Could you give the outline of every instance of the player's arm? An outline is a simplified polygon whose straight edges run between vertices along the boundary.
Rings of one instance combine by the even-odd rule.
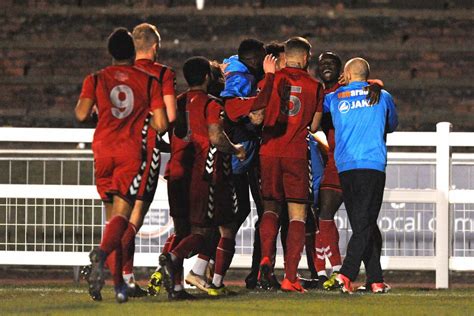
[[[322,135],[318,134],[323,132],[318,132],[316,133],[311,133],[311,135],[318,144],[319,148],[327,155],[327,154],[329,151],[329,146],[326,138],[324,137],[323,139]]]
[[[84,80],[80,96],[75,108],[75,116],[78,121],[83,122],[87,120],[87,119],[91,117],[93,107],[95,103],[95,87],[94,80],[98,80],[93,77],[94,76],[88,75]]]
[[[220,124],[210,124],[208,127],[208,131],[209,137],[211,144],[215,146],[218,150],[225,153],[234,154],[239,160],[244,160],[246,155],[244,147],[240,144],[233,144],[230,140]]]
[[[261,91],[255,97],[241,98],[231,98],[226,100],[225,105],[225,110],[229,118],[233,121],[237,121],[241,118],[248,115],[252,112],[264,109],[268,103],[271,95],[276,67],[276,59],[271,55],[267,55],[264,60],[263,64],[263,68],[266,75],[265,76]]]
[[[324,93],[323,90],[322,85],[318,84],[316,95],[316,110],[313,117],[312,121],[310,125],[310,132],[312,133],[316,133],[320,125],[322,117],[323,111],[323,103],[325,99]]]
[[[166,132],[168,128],[169,124],[166,111],[166,108],[159,108],[152,111],[151,126],[154,129],[159,133],[161,134]]]
[[[150,121],[151,127],[155,129],[158,133],[162,134],[168,130],[169,124],[166,105],[165,104],[162,95],[161,88],[157,82],[153,79],[151,90],[151,102],[150,106],[152,115]]]
[[[206,121],[208,128],[208,134],[210,142],[213,145],[220,151],[226,153],[233,154],[237,156],[237,158],[243,160],[246,154],[243,146],[239,144],[233,144],[223,129],[223,125],[221,115],[222,106],[215,101],[211,101],[211,102],[207,104],[206,113]]]
[[[175,122],[177,113],[176,112],[177,104],[175,90],[175,75],[173,71],[169,69],[167,69],[163,79],[163,86],[162,88],[163,100],[166,106],[166,111],[168,118],[169,123]]]
[[[381,92],[384,86],[383,82],[381,80],[377,79],[368,79],[367,81],[369,84],[369,86],[365,87],[364,90],[368,90],[368,94],[366,98],[368,101],[369,99],[369,105],[374,105],[378,103],[380,99]]]
[[[91,99],[87,98],[83,98],[79,99],[75,108],[75,115],[76,119],[80,122],[84,122],[91,117],[92,111],[92,109],[95,103],[95,101]]]
[[[390,94],[384,90],[384,100],[386,101],[387,105],[387,115],[386,132],[389,133],[395,131],[398,125],[398,117],[396,109],[396,106]]]

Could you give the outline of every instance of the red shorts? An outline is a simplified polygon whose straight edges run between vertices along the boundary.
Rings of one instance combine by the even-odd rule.
[[[160,171],[161,161],[161,155],[158,149],[158,144],[159,140],[156,136],[156,132],[153,130],[149,130],[147,138],[147,150],[146,165],[137,195],[137,200],[142,200],[146,202],[152,202],[157,188]]]
[[[214,209],[209,216],[209,206],[210,186],[211,182],[204,179],[206,156],[196,157],[192,172],[190,191],[190,221],[192,225],[203,227],[214,227],[229,224],[234,222],[236,215],[233,211],[232,186],[231,176],[224,176],[223,168],[218,167],[222,165],[222,156],[218,154],[215,163],[217,165],[214,177],[212,181],[214,188],[213,200],[214,204]]]
[[[266,156],[262,155],[260,157],[262,192],[262,196],[264,200],[272,200],[282,202],[284,201],[309,204],[313,203],[309,197],[309,177],[308,160],[304,159]]]
[[[340,184],[338,172],[335,164],[334,155],[333,153],[328,153],[328,159],[326,165],[324,169],[324,173],[321,181],[320,190],[333,190],[337,191],[342,192],[342,189]]]
[[[133,205],[139,188],[141,176],[140,175],[140,169],[142,162],[140,158],[123,155],[121,156],[103,157],[95,158],[95,177],[97,189],[101,199],[105,202],[112,202],[112,196],[117,195],[126,200],[129,204]]]
[[[189,141],[185,141],[173,136],[171,146],[171,152],[170,159],[166,167],[165,174],[165,179],[176,179],[184,177],[186,174],[190,174],[194,159],[194,148]]]

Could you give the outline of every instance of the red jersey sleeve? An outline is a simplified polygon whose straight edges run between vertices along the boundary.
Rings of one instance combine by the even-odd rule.
[[[383,88],[384,86],[384,84],[382,80],[378,79],[368,79],[367,81],[370,85],[375,84],[377,84]]]
[[[222,108],[220,104],[213,100],[207,105],[206,112],[206,121],[207,125],[216,124],[220,124],[221,120],[220,115]]]
[[[274,74],[267,73],[262,81],[260,87],[262,88],[258,95],[253,97],[245,98],[230,98],[225,101],[225,110],[227,115],[230,120],[234,121],[238,121],[241,117],[248,116],[250,112],[262,109],[266,107],[269,101],[271,95],[274,78]]]
[[[83,83],[81,93],[79,98],[82,99],[86,98],[89,99],[96,100],[95,92],[95,88],[96,84],[94,81],[98,79],[92,75],[88,75],[84,80]]]
[[[164,74],[162,82],[162,92],[163,96],[168,95],[175,95],[175,88],[176,80],[174,71],[169,68],[167,68]]]
[[[161,108],[166,108],[165,104],[163,100],[162,90],[158,82],[158,80],[153,80],[152,82],[150,94],[151,99],[150,106],[151,110],[155,110]]]

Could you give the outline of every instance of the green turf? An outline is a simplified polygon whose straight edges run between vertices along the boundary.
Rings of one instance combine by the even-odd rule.
[[[22,287],[8,286],[0,286],[0,315],[17,314],[54,315],[58,314],[77,315],[166,315],[174,316],[183,315],[291,315],[435,315],[474,315],[474,289],[466,289],[435,291],[404,289],[394,289],[391,293],[383,295],[357,294],[350,296],[337,293],[332,293],[313,291],[306,294],[270,293],[251,292],[241,288],[231,288],[238,293],[234,296],[216,299],[211,299],[202,294],[198,295],[200,299],[195,301],[173,302],[168,302],[163,294],[158,297],[149,297],[131,300],[125,304],[117,304],[114,299],[112,289],[108,287],[103,290],[104,301],[100,302],[94,302],[89,299],[85,287],[69,286],[54,286],[44,287],[26,286]]]

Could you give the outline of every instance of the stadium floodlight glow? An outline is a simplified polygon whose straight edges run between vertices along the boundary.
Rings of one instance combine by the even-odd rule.
[[[206,1],[202,0],[196,0],[196,6],[198,10],[202,10],[204,7],[204,2]]]

